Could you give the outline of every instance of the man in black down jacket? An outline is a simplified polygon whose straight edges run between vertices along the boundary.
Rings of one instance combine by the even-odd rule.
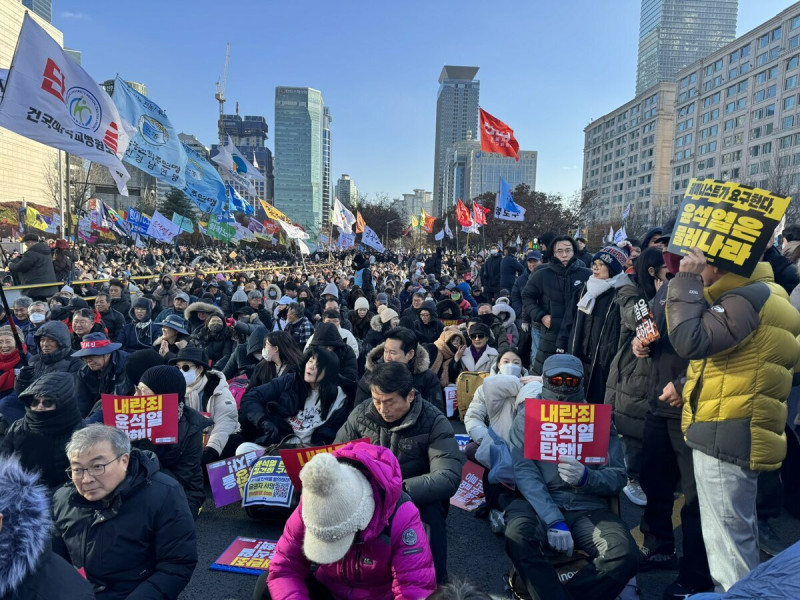
[[[532,369],[534,374],[540,374],[545,359],[555,353],[558,334],[567,305],[572,299],[575,289],[590,277],[592,271],[586,267],[575,256],[576,244],[570,236],[559,236],[554,239],[552,244],[553,254],[549,262],[534,271],[529,277],[522,294],[524,321],[533,325],[540,324],[541,339],[539,347]]]
[[[20,285],[51,283],[56,282],[55,274],[51,252],[48,245],[39,241],[37,234],[29,233],[23,237],[22,241],[27,250],[19,257],[11,261],[8,266],[12,274],[17,278]],[[51,296],[58,292],[58,286],[42,287],[22,290],[23,294],[33,299],[46,301]]]
[[[375,366],[369,378],[371,397],[356,407],[338,433],[334,443],[369,437],[372,444],[389,448],[398,459],[403,477],[403,488],[419,510],[421,519],[430,529],[430,542],[438,583],[447,582],[447,539],[446,518],[450,498],[459,487],[463,459],[450,424],[440,411],[417,397],[410,372],[403,365],[396,363],[383,363]]]
[[[195,527],[181,487],[176,481],[160,472],[158,462],[152,454],[132,449],[126,433],[97,423],[75,433],[66,448],[71,468],[72,484],[60,488],[53,498],[54,527],[60,539],[55,540],[53,549],[85,572],[86,578],[93,586],[97,600],[121,600],[129,598],[145,598],[176,599],[189,581],[197,562]]]
[[[506,250],[506,254],[501,261],[500,274],[501,272],[499,289],[505,289],[510,292],[518,276],[526,270],[516,257],[516,246],[509,246]]]
[[[492,302],[500,288],[501,270],[502,257],[500,256],[496,245],[492,245],[490,251],[490,255],[482,267],[480,275],[484,291]]]

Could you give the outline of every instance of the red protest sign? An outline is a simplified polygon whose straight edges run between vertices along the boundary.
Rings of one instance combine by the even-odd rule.
[[[118,396],[107,394],[101,396],[104,424],[118,429],[127,433],[131,440],[149,439],[155,444],[173,444],[178,442],[178,394],[169,394],[146,396]]]
[[[234,541],[211,566],[211,570],[218,570],[257,575],[269,569],[269,565],[274,555],[277,541],[249,538],[239,536]]]
[[[648,343],[652,343],[661,338],[653,316],[647,303],[644,298],[639,298],[636,305],[634,307],[634,311],[637,322],[636,331],[636,337],[642,341]]]
[[[470,512],[476,510],[483,501],[484,496],[483,483],[483,476],[485,469],[480,465],[471,461],[467,461],[462,469],[462,478],[458,489],[455,494],[450,500],[450,504],[457,507]]]
[[[524,456],[529,459],[552,462],[556,462],[561,455],[572,456],[584,464],[605,464],[607,461],[612,405],[563,402],[534,399],[528,399],[525,406],[525,433]]]
[[[366,443],[370,443],[370,438],[362,438],[345,442],[339,444],[315,447],[311,447],[292,449],[285,449],[279,450],[286,472],[297,490],[301,490],[302,486],[299,474],[303,466],[315,455],[321,453],[330,453],[349,444],[362,442]]]

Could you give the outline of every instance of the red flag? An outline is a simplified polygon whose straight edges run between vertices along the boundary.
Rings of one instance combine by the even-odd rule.
[[[434,216],[427,215],[423,224],[423,229],[428,233],[433,233],[434,224],[436,219]]]
[[[456,210],[456,219],[458,223],[464,227],[468,227],[472,226],[472,221],[469,210],[459,197],[459,200],[457,201]]]
[[[412,225],[408,225],[408,226],[404,232],[403,232],[402,236],[404,236],[408,235],[412,228]]]
[[[519,144],[513,134],[513,130],[507,125],[494,117],[482,109],[480,109],[481,139],[481,151],[498,153],[505,156],[513,157],[518,161]]]
[[[481,225],[486,225],[487,223],[485,210],[478,202],[473,202],[472,209],[473,207],[474,220],[476,224]]]

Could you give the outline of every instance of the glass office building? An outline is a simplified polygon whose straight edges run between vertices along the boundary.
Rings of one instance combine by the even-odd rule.
[[[330,222],[330,215],[332,206],[331,189],[331,131],[330,126],[332,119],[329,107],[325,106],[323,109],[323,177],[322,200],[322,222],[323,226],[328,226]]]

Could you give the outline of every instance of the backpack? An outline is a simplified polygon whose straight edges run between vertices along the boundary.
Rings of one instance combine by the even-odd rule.
[[[240,409],[241,399],[247,390],[248,382],[248,376],[245,374],[241,374],[229,380],[228,385],[231,393],[236,401],[237,409]]]
[[[456,381],[457,390],[456,393],[459,418],[463,422],[468,408],[476,391],[483,381],[490,373],[488,372],[465,372],[460,373]]]

